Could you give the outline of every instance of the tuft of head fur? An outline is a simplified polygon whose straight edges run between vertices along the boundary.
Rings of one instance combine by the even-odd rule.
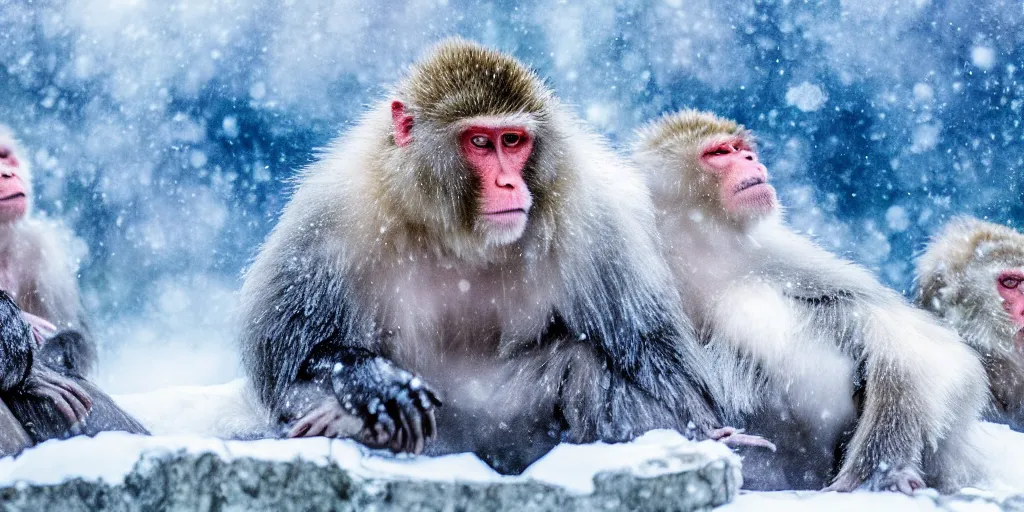
[[[372,178],[376,183],[375,198],[388,204],[388,212],[403,212],[404,232],[419,233],[418,238],[424,242],[437,241],[441,252],[486,260],[503,257],[502,252],[521,253],[522,247],[512,247],[516,241],[526,238],[545,238],[552,211],[551,199],[576,170],[558,165],[565,150],[564,113],[553,94],[536,74],[513,57],[475,43],[459,39],[449,39],[438,44],[413,66],[408,76],[396,86],[390,98],[366,122],[383,122],[390,119],[390,100],[400,100],[412,118],[411,143],[403,147],[396,145],[390,122],[382,135],[381,162],[371,167]],[[513,239],[506,233],[497,232],[480,217],[479,178],[466,163],[459,146],[460,134],[472,120],[520,125],[528,130],[535,141],[532,154],[523,171],[523,177],[534,200],[525,231]]]
[[[961,216],[955,218],[944,227],[941,233],[930,241],[926,249],[917,261],[917,277],[923,292],[934,293],[963,273],[970,264],[985,264],[995,262],[1024,266],[1024,235],[1008,227],[984,221],[968,216]]]
[[[742,125],[730,119],[724,118],[710,112],[689,109],[673,113],[667,114],[639,129],[636,151],[645,151],[674,150],[678,148],[696,147],[699,143],[718,137],[740,137],[753,148],[756,141],[751,132]]]
[[[511,56],[459,38],[452,38],[440,42],[420,61],[414,66],[406,79],[398,85],[399,96],[408,101],[411,111],[417,119],[443,124],[448,124],[471,117],[529,114],[534,117],[545,117],[554,95],[536,74]]]

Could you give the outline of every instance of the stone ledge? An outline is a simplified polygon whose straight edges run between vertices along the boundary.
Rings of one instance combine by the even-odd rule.
[[[365,459],[381,459],[355,467],[349,450],[336,450],[328,459],[347,458],[347,463],[304,460],[305,456],[281,461],[285,440],[272,445],[277,454],[268,458],[224,455],[262,450],[267,444],[224,443],[227,450],[201,453],[190,450],[143,454],[121,482],[70,475],[63,482],[43,483],[18,480],[0,488],[0,510],[140,511],[145,510],[371,510],[431,511],[470,510],[498,511],[649,510],[705,511],[733,500],[741,484],[738,459],[715,447],[662,436],[659,440],[617,445],[566,446],[537,462],[538,476],[507,477],[491,474],[468,478],[454,470],[449,478],[439,473],[427,480],[390,471],[379,475],[354,468],[392,463],[374,455],[358,455]],[[607,460],[592,472],[590,488],[581,492],[579,485],[561,485],[542,475],[568,471],[587,473],[589,464],[602,456],[624,460],[619,468],[608,469]],[[61,465],[58,455],[73,456],[82,450],[52,444],[45,460],[28,462],[36,471],[42,461]],[[118,438],[81,439],[70,443],[115,443]],[[640,461],[621,456],[627,452],[643,454]],[[414,467],[419,463],[406,459],[396,465]],[[464,469],[463,459],[454,460]],[[21,457],[33,457],[31,450]]]

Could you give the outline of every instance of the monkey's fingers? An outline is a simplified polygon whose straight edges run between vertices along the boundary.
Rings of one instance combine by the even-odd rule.
[[[72,379],[57,376],[53,383],[65,391],[72,393],[73,397],[85,407],[87,412],[92,410],[93,402],[91,395],[85,389]]]
[[[401,444],[401,453],[413,453],[416,443],[415,434],[412,428],[411,421],[405,411],[399,408],[399,415],[401,427],[400,427],[403,432],[403,441]]]
[[[889,477],[892,481],[892,485],[888,486],[890,491],[898,491],[908,495],[913,495],[916,490],[926,488],[926,484],[917,472],[912,470],[901,470],[892,473]]]
[[[310,427],[310,423],[302,421],[298,422],[290,429],[285,433],[285,438],[294,438],[303,437],[308,431]]]
[[[746,431],[743,429],[739,429],[730,426],[726,426],[713,430],[708,434],[710,439],[718,441],[735,434],[740,434]]]
[[[435,411],[432,409],[427,409],[422,412],[424,422],[423,428],[424,434],[427,440],[434,440],[437,436],[437,425],[435,415]]]
[[[404,449],[406,437],[406,432],[404,426],[402,426],[399,419],[397,423],[395,432],[392,436],[389,448],[394,454],[402,453]]]
[[[773,452],[777,451],[776,445],[768,440],[760,436],[745,434],[744,430],[731,427],[725,427],[712,431],[708,436],[713,440],[719,441],[732,448],[736,448],[745,446],[766,448]]]
[[[765,448],[773,452],[777,451],[776,445],[770,441],[760,436],[745,434],[734,434],[723,440],[726,445],[732,447],[756,447]]]
[[[336,431],[339,418],[337,414],[328,413],[320,416],[312,425],[309,430],[308,435],[313,436],[333,437],[335,436],[330,434],[332,424],[335,425],[334,431]]]
[[[312,437],[320,434],[313,428],[324,415],[330,415],[333,408],[331,403],[325,403],[306,414],[296,422],[290,430],[285,434],[287,438],[306,437]]]
[[[310,435],[310,430],[314,421],[307,416],[299,420],[285,435],[288,438],[308,437]]]
[[[49,375],[43,374],[36,381],[36,389],[48,391],[47,396],[53,400],[54,395],[60,398],[54,402],[63,412],[65,407],[72,409],[72,415],[67,418],[74,423],[84,421],[88,415],[91,408],[91,398],[82,388],[72,381],[54,374]]]
[[[81,396],[77,395],[67,388],[63,387],[57,386],[57,390],[65,401],[72,407],[79,422],[84,421],[87,417],[91,409],[91,402],[87,403],[82,400]]]
[[[423,424],[422,428],[424,441],[432,440],[436,437],[437,431],[434,409],[442,405],[441,401],[436,395],[428,386],[424,385],[418,388],[411,385],[413,392],[411,393],[413,402],[419,411]]]
[[[37,330],[45,337],[55,335],[58,329],[53,323],[41,317],[21,310],[21,314],[24,320]]]
[[[396,400],[398,406],[402,414],[403,424],[405,424],[410,435],[408,440],[407,451],[417,455],[423,452],[426,439],[425,438],[423,424],[423,413],[414,402],[414,398],[407,393],[402,393]]]
[[[82,418],[80,418],[74,407],[63,397],[59,389],[53,386],[42,384],[33,389],[33,395],[49,400],[58,410],[66,418],[73,424],[80,422]]]
[[[376,439],[376,445],[381,447],[388,446],[397,434],[398,428],[388,412],[386,410],[382,404],[378,409],[375,422],[372,426]]]

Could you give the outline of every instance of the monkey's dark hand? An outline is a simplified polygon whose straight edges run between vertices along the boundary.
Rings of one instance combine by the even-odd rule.
[[[73,425],[85,420],[93,404],[92,399],[87,391],[79,385],[75,381],[37,363],[33,365],[32,369],[20,388],[19,392],[49,400]]]
[[[872,491],[898,491],[908,495],[913,495],[916,490],[926,488],[923,478],[918,470],[908,467],[896,469],[876,470],[866,481],[851,473],[840,474],[833,483],[823,490],[827,491],[850,492],[857,489]]]
[[[442,404],[436,393],[418,377],[396,366],[384,358],[372,357],[358,360],[349,364],[337,363],[332,370],[332,384],[336,397],[346,412],[363,419],[364,427],[360,441],[369,446],[381,448],[387,447],[393,452],[421,453],[427,441],[436,437],[435,408]]]
[[[760,436],[745,434],[743,429],[737,429],[733,427],[723,427],[712,431],[708,434],[710,439],[721,442],[731,448],[736,448],[745,446],[766,448],[774,453],[777,449],[776,445],[768,440]]]

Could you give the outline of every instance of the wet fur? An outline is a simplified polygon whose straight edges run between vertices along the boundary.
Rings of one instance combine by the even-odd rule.
[[[958,336],[884,286],[866,270],[825,251],[785,226],[780,213],[757,220],[729,218],[696,166],[701,142],[714,137],[749,136],[742,126],[706,113],[692,111],[668,116],[643,130],[635,153],[652,186],[664,251],[687,309],[720,370],[729,403],[727,421],[747,425],[752,433],[766,436],[780,447],[778,454],[751,452],[744,462],[745,486],[756,489],[819,488],[832,481],[843,487],[886,488],[900,467],[920,471],[928,485],[951,492],[976,478],[976,456],[965,438],[985,400],[982,370],[976,358],[960,342]]]
[[[0,124],[0,143],[10,146],[18,157],[23,175],[29,207],[24,217],[12,224],[0,226],[0,289],[7,293],[20,309],[48,320],[62,332],[48,340],[39,348],[31,338],[26,342],[20,335],[4,334],[2,343],[28,347],[32,354],[19,360],[19,364],[31,366],[36,361],[72,379],[89,392],[93,400],[93,408],[85,422],[74,427],[44,399],[21,393],[8,394],[3,399],[28,432],[34,442],[80,434],[93,435],[101,431],[112,430],[146,433],[145,428],[115,405],[112,399],[87,380],[96,363],[96,348],[89,331],[77,281],[77,265],[75,261],[81,242],[66,228],[52,220],[34,217],[31,210],[32,195],[30,158],[21,152],[19,145],[8,128]],[[5,371],[4,379],[18,375],[20,384],[26,375]]]
[[[417,119],[410,147],[397,148],[391,135],[390,100],[377,105],[301,174],[294,196],[248,272],[243,289],[243,361],[261,399],[284,424],[331,395],[316,384],[326,377],[308,370],[311,354],[340,354],[354,347],[376,353],[417,374],[439,391],[445,403],[438,412],[440,437],[428,452],[475,451],[503,471],[516,472],[559,441],[627,440],[657,426],[685,429],[691,420],[699,436],[719,424],[708,365],[668,283],[668,272],[653,245],[653,218],[648,195],[637,174],[559,104],[533,74],[509,57],[457,39],[438,45],[403,84],[434,80],[446,84],[446,76],[432,76],[430,69],[458,75],[496,72],[502,90],[534,91],[518,101],[488,102],[490,81],[461,80],[458,94],[434,94],[431,106],[416,103],[421,96],[400,85],[394,93],[414,112],[432,112]],[[525,235],[506,247],[491,244],[476,224],[474,183],[456,148],[457,121],[468,117],[505,118],[532,123],[536,146],[524,176],[535,199]]]
[[[1004,309],[995,285],[997,277],[1002,270],[1013,268],[1024,269],[1024,235],[1008,227],[965,216],[953,220],[932,240],[917,261],[917,301],[924,308],[934,312],[962,335],[964,340],[982,359],[988,377],[992,400],[985,419],[1008,424],[1017,431],[1024,429],[1024,355],[1014,347],[1014,338],[1018,330]]]

